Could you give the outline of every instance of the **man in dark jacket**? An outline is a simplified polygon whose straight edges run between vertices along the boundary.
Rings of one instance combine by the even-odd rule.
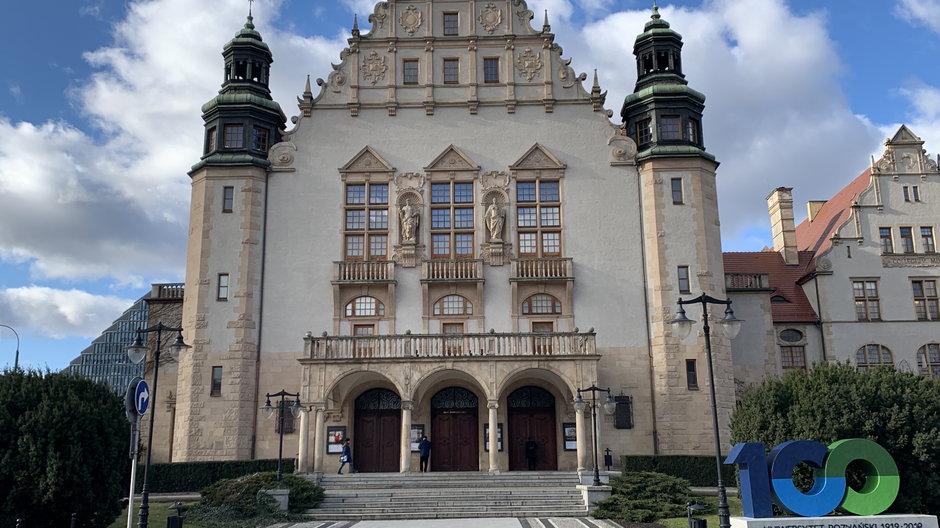
[[[532,439],[530,437],[525,444],[525,456],[527,460],[529,470],[535,470],[536,466],[537,458],[538,443]]]
[[[423,436],[418,446],[418,448],[420,459],[420,472],[428,472],[428,464],[430,452],[432,447],[432,443],[428,440],[427,436]]]
[[[343,443],[343,448],[342,453],[340,459],[341,464],[338,471],[338,474],[342,474],[342,470],[346,464],[349,464],[350,469],[350,473],[356,473],[353,463],[353,459],[351,454],[350,439],[346,438]]]

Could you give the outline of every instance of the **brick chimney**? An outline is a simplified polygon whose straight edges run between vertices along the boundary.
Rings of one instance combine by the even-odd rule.
[[[780,187],[773,191],[767,196],[768,208],[771,224],[774,250],[780,253],[787,265],[798,265],[798,257],[793,208],[792,188]]]

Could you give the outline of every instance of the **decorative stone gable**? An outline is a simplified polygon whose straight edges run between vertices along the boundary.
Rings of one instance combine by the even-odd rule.
[[[896,179],[898,174],[913,173],[938,173],[938,162],[927,157],[926,152],[923,148],[924,141],[909,130],[906,126],[902,125],[893,137],[885,141],[886,148],[881,158],[876,161],[872,158],[872,173],[893,173]]]
[[[390,177],[396,170],[391,165],[380,156],[370,147],[366,146],[361,150],[345,165],[339,169],[344,179],[351,173],[357,173],[366,175],[374,173],[384,174]]]
[[[454,145],[450,145],[427,166],[425,170],[431,172],[437,171],[438,172],[447,171],[451,172],[460,171],[472,171],[476,172],[480,170],[480,167]]]
[[[536,143],[515,163],[509,167],[514,171],[523,170],[550,170],[563,171],[567,166],[563,163],[544,147],[540,144]]]

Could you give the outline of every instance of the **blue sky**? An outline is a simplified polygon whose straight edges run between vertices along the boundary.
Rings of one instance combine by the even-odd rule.
[[[188,168],[198,160],[202,131],[199,107],[216,93],[221,82],[221,47],[244,24],[248,0],[38,0],[7,5],[5,31],[16,50],[0,57],[0,322],[19,331],[21,365],[61,369],[155,282],[182,282],[189,199]],[[684,38],[685,72],[691,86],[707,95],[703,139],[718,159],[723,241],[726,250],[759,250],[770,243],[764,198],[776,186],[793,186],[798,220],[808,199],[827,199],[868,165],[868,157],[881,151],[881,142],[904,122],[926,141],[928,153],[940,151],[940,77],[936,65],[940,42],[940,0],[704,0],[660,1],[661,13]],[[326,78],[345,43],[355,12],[365,33],[371,0],[258,0],[254,2],[255,23],[274,53],[272,89],[288,116],[298,113],[293,98],[302,91],[306,76]],[[649,16],[650,2],[631,0],[528,0],[538,26],[546,8],[557,40],[579,74],[597,69],[602,89],[609,91],[607,107],[616,111],[635,81],[631,42]],[[0,367],[12,364],[16,343],[11,331],[0,327]]]

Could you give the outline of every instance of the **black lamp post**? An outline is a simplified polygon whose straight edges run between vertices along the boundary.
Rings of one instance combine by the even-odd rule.
[[[290,411],[293,417],[297,417],[301,411],[305,410],[300,401],[299,397],[299,393],[290,393],[282,390],[277,393],[271,394],[266,394],[266,403],[261,408],[267,418],[273,418],[277,409],[278,428],[279,434],[279,445],[277,469],[276,481],[281,483],[282,477],[281,461],[283,450],[283,443],[285,418],[283,412],[285,408],[284,403],[286,397],[290,397],[295,398],[294,403],[289,406]],[[279,404],[277,408],[272,406],[270,397],[280,398]]]
[[[687,318],[683,305],[701,303],[703,312],[703,327],[705,339],[710,388],[714,440],[715,444],[718,493],[718,508],[719,528],[730,528],[730,514],[727,499],[727,495],[722,476],[721,448],[712,355],[711,340],[708,312],[708,304],[715,304],[726,305],[725,316],[720,322],[724,330],[725,335],[730,339],[734,339],[739,333],[742,321],[736,318],[731,307],[732,301],[713,298],[704,293],[693,299],[685,301],[679,298],[676,316],[671,322],[677,332],[679,338],[684,339],[690,334],[694,321]]]
[[[597,404],[596,395],[597,392],[607,392],[607,398],[603,404],[606,414],[610,415],[614,413],[616,409],[616,403],[611,396],[610,389],[604,389],[593,385],[585,389],[577,389],[578,394],[573,403],[574,408],[579,412],[583,412],[589,404],[580,396],[584,392],[591,392],[592,398],[590,405],[592,414],[592,432],[593,446],[594,468],[594,475],[593,486],[601,486],[598,465],[597,426],[596,415]]]
[[[157,333],[156,346],[153,360],[154,370],[153,383],[149,405],[150,409],[150,414],[145,467],[143,481],[141,507],[140,505],[138,528],[148,528],[149,506],[149,488],[148,484],[149,468],[151,460],[155,413],[154,408],[155,397],[157,393],[159,366],[163,332],[177,332],[176,342],[168,348],[174,358],[178,357],[179,351],[192,348],[183,341],[182,328],[169,327],[160,322],[152,327],[144,329],[138,329],[134,343],[126,349],[128,357],[133,363],[138,364],[145,359],[149,348],[142,342],[142,334],[148,334],[153,332]]]
[[[20,340],[18,334],[15,329],[10,326],[4,324],[0,324],[0,326],[8,329],[13,332],[13,333],[16,338],[17,345],[16,346],[15,361],[14,366],[14,370],[18,370],[18,361],[20,344]]]

